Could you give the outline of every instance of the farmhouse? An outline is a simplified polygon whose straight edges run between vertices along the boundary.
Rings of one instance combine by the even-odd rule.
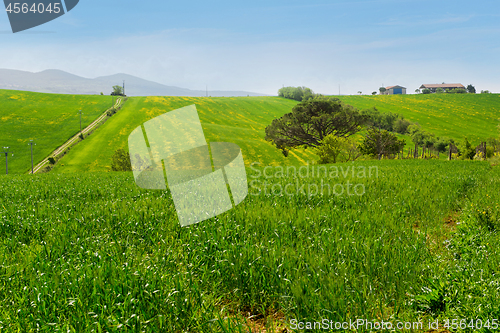
[[[446,90],[460,88],[465,89],[465,88],[462,84],[458,83],[454,83],[450,84],[442,83],[444,84],[422,84],[420,87],[420,89],[428,89],[433,93],[437,92],[436,91],[436,89],[441,88],[446,91]]]
[[[387,95],[402,94],[406,94],[406,88],[398,85],[394,85],[396,86],[392,86],[386,87],[386,91],[381,94]]]

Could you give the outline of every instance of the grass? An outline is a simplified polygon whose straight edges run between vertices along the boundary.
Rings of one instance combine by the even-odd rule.
[[[426,322],[439,319],[442,327],[459,332],[461,327],[444,327],[446,319],[457,318],[491,320],[500,317],[500,287],[498,283],[500,212],[500,168],[479,161],[399,160],[364,161],[326,166],[326,168],[298,166],[314,159],[310,151],[297,151],[286,159],[264,139],[264,130],[272,119],[290,111],[296,102],[274,97],[220,98],[139,97],[130,99],[120,111],[81,144],[70,151],[49,174],[0,176],[0,330],[7,332],[247,332],[252,325],[278,332],[293,327],[291,320],[316,322],[325,319],[340,322],[364,318],[374,321]],[[180,228],[170,192],[138,189],[131,173],[107,172],[114,150],[126,147],[128,135],[135,127],[162,113],[196,103],[207,140],[236,142],[242,149],[248,168],[249,195],[239,206],[221,215],[187,228]],[[421,124],[424,129],[462,141],[462,130],[473,140],[496,135],[497,95],[343,96],[346,102],[360,108],[376,106],[382,111],[397,112]],[[59,96],[73,110],[73,98],[89,102],[92,96],[43,95],[39,98]],[[455,113],[442,114],[446,105]],[[53,129],[49,137],[60,133]],[[250,164],[258,160],[260,168]]]
[[[0,147],[9,146],[11,151],[15,155],[8,154],[9,173],[18,174],[28,172],[31,167],[31,152],[28,144],[31,138],[37,144],[33,147],[34,165],[48,156],[51,152],[79,132],[80,126],[78,110],[83,110],[82,121],[82,126],[85,127],[112,105],[111,96],[97,96],[50,94],[8,90],[0,90],[0,130],[1,134],[0,141]],[[3,162],[6,155],[2,155]]]
[[[316,160],[316,156],[309,150],[294,150],[287,159],[268,142],[264,141],[265,127],[269,125],[273,119],[289,112],[297,102],[276,97],[219,98],[161,97],[134,97],[129,99],[126,106],[88,140],[71,151],[55,168],[55,172],[94,171],[111,171],[111,156],[119,148],[127,149],[127,137],[133,129],[150,119],[169,111],[192,104],[196,104],[207,141],[227,141],[236,143],[241,146],[247,167],[254,162],[258,162],[262,165],[302,165]],[[439,136],[447,136],[461,142],[465,134],[473,144],[479,144],[480,140],[496,136],[497,132],[496,126],[500,109],[500,96],[496,94],[456,94],[452,95],[440,94],[427,95],[355,96],[339,96],[343,101],[360,109],[376,106],[382,112],[388,111],[402,114],[411,121],[420,123],[422,128]],[[407,142],[406,148],[413,147],[409,136],[403,136]]]
[[[490,319],[499,317],[500,293],[497,281],[500,253],[498,246],[500,169],[483,162],[459,161],[386,160],[360,162],[328,166],[328,174],[297,172],[276,167],[246,169],[251,192],[245,201],[229,212],[187,228],[180,228],[169,192],[144,190],[135,186],[131,173],[48,174],[0,177],[0,325],[3,331],[136,332],[244,332],[245,317],[271,327],[265,318],[274,318],[274,326],[290,327],[290,320],[319,321],[324,318],[335,321],[363,318],[395,321],[410,321],[460,317]],[[316,193],[312,184],[335,187],[338,194],[344,186],[344,195]],[[348,183],[357,185],[358,195],[347,195]],[[378,167],[378,173],[362,173],[370,167]],[[451,216],[458,227],[448,228]],[[290,183],[287,196],[281,191]]]
[[[304,164],[308,161],[313,161],[315,157],[310,150],[292,152],[287,159],[270,143],[264,140],[265,134],[265,128],[273,119],[291,111],[296,102],[282,98],[274,97],[212,98],[178,97],[131,97],[121,111],[114,116],[97,131],[93,136],[75,148],[61,160],[53,171],[57,172],[92,171],[111,171],[111,156],[119,148],[128,149],[127,144],[128,135],[138,126],[152,118],[175,109],[194,104],[196,105],[205,135],[208,142],[232,142],[238,144],[242,150],[247,166],[254,162],[258,162],[264,165],[275,164]]]
[[[419,94],[417,95],[387,95],[365,96],[337,96],[343,101],[360,109],[370,108],[374,106],[380,111],[398,113],[413,122],[418,122],[422,128],[439,136],[446,136],[462,143],[465,134],[471,142],[476,145],[490,137],[497,137],[500,112],[500,94]]]

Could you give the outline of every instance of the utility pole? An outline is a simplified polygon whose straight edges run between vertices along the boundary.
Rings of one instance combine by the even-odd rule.
[[[2,147],[4,148],[4,152],[3,153],[5,154],[6,160],[6,174],[8,174],[8,155],[9,151],[8,151],[10,147]],[[12,155],[13,157],[13,154]]]
[[[32,141],[34,140],[30,140],[30,142],[28,143],[31,147],[31,162],[32,170],[32,174],[34,174],[33,168],[34,170],[33,163],[33,144],[35,144],[35,145],[37,144]]]
[[[80,135],[83,136],[82,133],[82,120],[81,118],[82,114],[82,110],[77,111],[79,112],[80,116]]]

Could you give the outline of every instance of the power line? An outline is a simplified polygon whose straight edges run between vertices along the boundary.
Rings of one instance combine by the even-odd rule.
[[[33,167],[34,169],[33,164],[33,144],[35,144],[35,145],[37,144],[32,141],[34,140],[30,140],[30,142],[28,143],[31,147],[31,162],[32,170],[32,174],[34,174]]]
[[[6,158],[6,174],[8,174],[8,158],[9,148],[11,147],[3,147],[4,149],[5,150],[1,153],[4,153]],[[12,155],[13,157],[13,152]]]
[[[81,119],[82,115],[82,110],[77,111],[79,112],[80,116],[80,134],[83,138],[82,131],[82,117]]]

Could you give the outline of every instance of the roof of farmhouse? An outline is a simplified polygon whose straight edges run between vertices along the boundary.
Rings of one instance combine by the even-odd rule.
[[[388,89],[397,88],[402,88],[406,89],[407,88],[399,85],[394,85],[396,86],[392,86],[386,87],[387,91]]]
[[[452,83],[448,84],[422,84],[422,86],[420,88],[457,88],[465,88],[462,84],[458,83]]]

